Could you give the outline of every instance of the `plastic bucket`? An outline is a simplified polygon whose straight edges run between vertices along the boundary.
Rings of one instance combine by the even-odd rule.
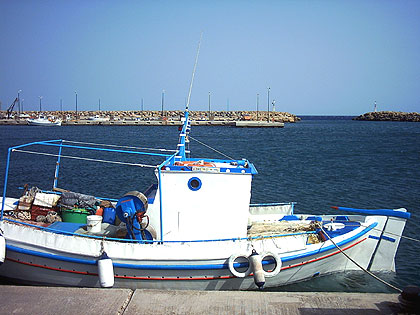
[[[90,215],[88,216],[87,217],[87,231],[93,233],[98,233],[102,230],[101,229],[102,216],[96,215]]]
[[[61,211],[61,214],[63,222],[80,223],[84,223],[84,225],[87,221],[87,216],[91,213],[87,210],[83,209],[65,209]]]

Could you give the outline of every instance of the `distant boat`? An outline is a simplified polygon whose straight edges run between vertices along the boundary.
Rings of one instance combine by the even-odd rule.
[[[105,122],[111,120],[107,117],[102,117],[98,115],[94,115],[96,116],[92,116],[87,119],[89,120],[99,122]]]
[[[27,121],[28,125],[35,126],[61,126],[62,122],[60,119],[56,119],[51,117],[49,118],[48,118],[44,116],[39,116],[38,118],[32,119],[27,119]]]

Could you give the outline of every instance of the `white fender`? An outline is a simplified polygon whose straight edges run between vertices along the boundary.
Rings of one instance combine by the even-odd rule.
[[[242,278],[247,276],[251,273],[252,269],[249,262],[248,255],[241,253],[237,253],[239,254],[235,254],[231,255],[228,261],[228,264],[230,272],[235,276],[239,278]],[[239,258],[240,257],[244,257],[248,262],[248,269],[244,272],[238,272],[234,267],[234,263],[237,258]]]
[[[114,284],[114,273],[112,260],[107,256],[106,252],[103,252],[98,261],[98,271],[99,279],[101,287],[105,288],[109,288],[113,286]]]
[[[264,270],[263,268],[263,270],[265,277],[269,278],[271,277],[275,277],[281,271],[282,263],[281,258],[276,254],[272,252],[265,252],[261,255],[262,257],[262,261],[267,257],[271,256],[272,257],[274,258],[276,266],[273,270],[269,272]]]
[[[5,258],[6,248],[6,244],[5,239],[0,233],[0,265],[4,262]]]
[[[262,256],[260,255],[253,248],[252,253],[249,257],[249,259],[253,273],[254,278],[254,282],[258,287],[258,288],[262,289],[265,283],[265,277],[264,270],[262,266]]]

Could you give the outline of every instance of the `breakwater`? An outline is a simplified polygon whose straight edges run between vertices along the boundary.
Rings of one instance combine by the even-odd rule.
[[[369,112],[354,118],[353,117],[354,120],[375,121],[399,121],[416,122],[420,122],[420,114],[416,112],[407,113],[407,112],[384,111],[381,111],[377,112]]]
[[[76,113],[75,111],[45,111],[41,114],[45,116],[53,116],[63,120],[63,125],[93,125],[97,124],[106,125],[176,125],[181,124],[181,119],[184,115],[184,111],[85,111],[80,111]],[[190,118],[194,125],[234,125],[238,121],[268,121],[268,116],[267,112],[247,111],[190,111]],[[0,124],[21,125],[26,123],[26,119],[30,117],[38,117],[41,113],[36,111],[20,113],[19,115],[15,112],[12,118],[6,119],[5,112],[0,113]],[[269,112],[269,121],[279,123],[293,123],[300,120],[298,116],[285,112]]]

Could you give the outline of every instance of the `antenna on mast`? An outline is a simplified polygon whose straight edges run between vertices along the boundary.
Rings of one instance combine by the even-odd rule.
[[[196,57],[193,70],[191,81],[188,94],[187,102],[186,107],[186,111],[190,110],[189,109],[190,100],[191,96],[192,89],[195,73],[199,55],[201,43],[203,32],[201,32],[200,37],[200,39],[198,45]]]

